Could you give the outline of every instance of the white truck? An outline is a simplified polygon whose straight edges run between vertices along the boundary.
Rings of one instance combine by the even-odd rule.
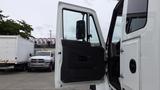
[[[0,69],[10,69],[12,68],[20,70],[21,68],[21,70],[25,69],[25,68],[27,65],[27,60],[29,59],[30,55],[34,53],[34,43],[31,41],[25,39],[17,35],[0,35]]]
[[[75,5],[60,2],[58,7],[56,47],[55,58],[55,84],[56,88],[61,88],[69,86],[72,87],[78,85],[96,85],[96,90],[160,90],[160,24],[160,18],[159,20],[160,13],[160,9],[159,0],[119,0],[113,11],[113,15],[111,21],[107,39],[108,40],[104,41],[101,31],[97,16],[95,11],[91,9]]]
[[[29,58],[28,63],[28,70],[29,72],[33,70],[34,69],[47,69],[47,71],[52,72],[52,71],[54,68],[55,60],[53,51],[37,51],[35,55]]]

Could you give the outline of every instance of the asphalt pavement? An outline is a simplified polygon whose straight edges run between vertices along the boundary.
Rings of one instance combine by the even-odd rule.
[[[24,72],[19,72],[11,70],[7,71],[0,71],[0,90],[89,90],[89,87],[88,86],[69,88],[59,89],[55,89],[54,84],[54,72],[37,71],[32,72],[22,71]]]

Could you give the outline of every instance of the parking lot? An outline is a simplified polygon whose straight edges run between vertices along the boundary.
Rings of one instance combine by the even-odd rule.
[[[42,71],[26,72],[27,71],[22,72],[18,72],[11,70],[7,71],[0,71],[0,90],[89,90],[88,87],[89,86],[80,87],[72,88],[56,89],[54,87],[54,72],[46,72]]]

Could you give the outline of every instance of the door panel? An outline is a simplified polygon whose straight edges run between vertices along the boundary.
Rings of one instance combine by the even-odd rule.
[[[122,48],[124,52],[122,53],[121,54],[121,59],[120,64],[121,62],[120,66],[121,68],[120,73],[121,71],[122,88],[124,88],[124,90],[139,90],[139,66],[140,60],[139,62],[140,58],[139,59],[140,51],[139,53],[140,45],[140,38],[134,38],[136,39],[132,39],[122,42]]]
[[[67,40],[62,40],[63,54],[63,59],[61,71],[61,80],[65,83],[73,82],[88,81],[99,80],[103,78],[105,73],[105,69],[104,55],[104,49],[100,46],[98,46],[94,47],[89,44],[91,43],[79,41]]]

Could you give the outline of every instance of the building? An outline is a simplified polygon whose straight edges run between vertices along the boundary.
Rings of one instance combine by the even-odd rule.
[[[55,38],[36,38],[34,39],[35,45],[35,53],[36,51],[47,50],[54,51],[55,49],[55,45],[56,41],[55,43]]]

